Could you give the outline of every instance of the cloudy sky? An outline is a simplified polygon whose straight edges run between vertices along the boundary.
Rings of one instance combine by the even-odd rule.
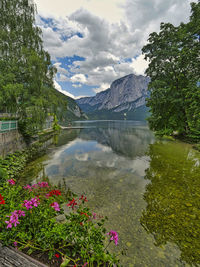
[[[159,31],[160,22],[169,22],[177,25],[181,22],[187,22],[190,14],[190,0],[35,0],[38,12],[37,21],[38,26],[42,29],[45,49],[50,53],[52,62],[57,68],[57,74],[55,78],[55,87],[59,90],[72,97],[77,98],[81,96],[91,96],[99,92],[108,88],[113,81],[130,73],[143,74],[147,65],[141,53],[141,49],[146,42],[150,33],[154,31]]]

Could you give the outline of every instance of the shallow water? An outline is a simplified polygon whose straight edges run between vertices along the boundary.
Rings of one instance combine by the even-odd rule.
[[[77,130],[65,130],[59,135],[57,146],[51,148],[47,156],[39,159],[28,166],[24,176],[28,177],[42,172],[47,174],[51,182],[55,184],[64,183],[78,194],[85,193],[89,200],[88,205],[96,212],[109,218],[106,224],[108,230],[112,229],[118,232],[120,240],[117,247],[111,244],[111,250],[117,253],[124,249],[126,250],[126,256],[121,256],[121,265],[126,266],[146,266],[150,267],[171,266],[197,266],[200,262],[200,153],[192,149],[191,145],[178,142],[157,140],[147,126],[138,122],[124,121],[93,121],[89,122],[78,122],[75,126],[85,126],[85,129]]]

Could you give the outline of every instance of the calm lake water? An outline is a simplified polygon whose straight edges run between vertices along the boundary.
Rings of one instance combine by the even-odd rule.
[[[192,149],[191,145],[175,141],[157,140],[147,126],[138,122],[128,121],[88,121],[86,122],[77,122],[76,126],[86,127],[83,129],[65,130],[59,135],[57,145],[49,150],[47,155],[31,163],[24,172],[24,178],[37,173],[45,172],[52,183],[57,185],[65,183],[70,189],[78,194],[85,193],[89,200],[88,204],[92,210],[109,218],[106,226],[108,230],[116,230],[119,234],[119,246],[115,247],[112,243],[110,249],[117,253],[125,248],[127,254],[120,257],[122,266],[160,267],[165,266],[199,266],[200,262],[200,153]]]

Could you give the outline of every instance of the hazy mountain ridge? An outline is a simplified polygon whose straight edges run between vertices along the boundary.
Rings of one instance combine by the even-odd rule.
[[[87,119],[87,116],[85,114],[77,104],[75,100],[72,98],[68,96],[67,96],[60,92],[56,90],[56,94],[62,99],[65,101],[66,101],[67,109],[64,117],[65,117],[64,121],[68,121],[80,119]]]
[[[131,74],[116,80],[111,84],[111,87],[106,90],[96,94],[97,95],[93,97],[89,97],[81,98],[76,101],[81,109],[88,114],[92,115],[94,112],[97,117],[98,112],[100,114],[105,113],[109,116],[110,113],[132,112],[141,107],[145,106],[145,100],[148,94],[147,89],[149,81],[149,78],[141,75],[138,76],[134,74]]]

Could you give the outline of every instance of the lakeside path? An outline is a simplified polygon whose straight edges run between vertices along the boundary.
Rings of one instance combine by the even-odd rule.
[[[81,129],[92,128],[94,127],[89,127],[85,126],[87,127],[79,126],[70,126],[64,127],[66,126],[60,126],[62,130],[69,129]]]

